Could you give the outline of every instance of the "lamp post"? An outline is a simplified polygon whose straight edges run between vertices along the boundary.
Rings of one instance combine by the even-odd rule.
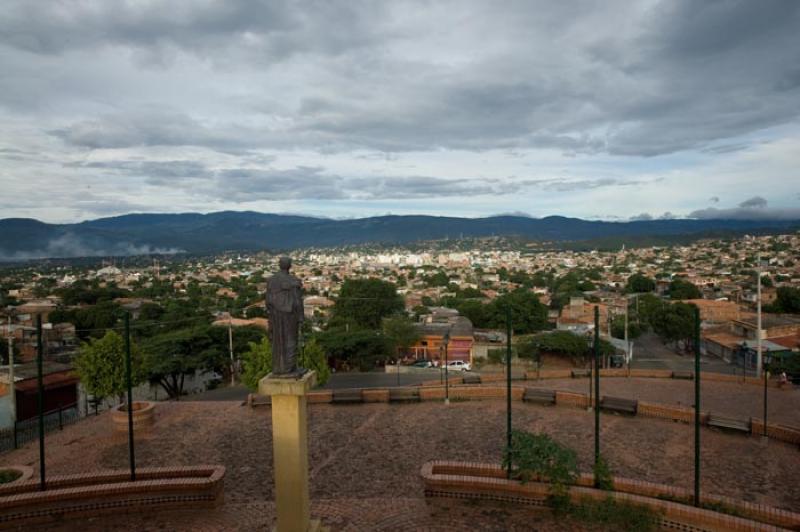
[[[762,440],[766,441],[767,437],[767,427],[768,405],[768,382],[769,372],[772,360],[772,356],[767,350],[763,355],[764,390],[763,405],[763,409],[764,413],[763,418],[763,429]]]
[[[14,362],[13,345],[12,322],[12,317],[14,313],[14,308],[10,306],[7,309],[7,320],[8,324],[7,331],[8,350],[9,372],[9,393],[11,401],[11,414],[12,422],[16,422],[16,396],[15,389]]]
[[[442,340],[442,344],[444,348],[444,361],[445,369],[444,367],[445,377],[445,404],[449,404],[449,389],[448,366],[448,346],[450,338],[450,330],[448,329],[445,334]]]

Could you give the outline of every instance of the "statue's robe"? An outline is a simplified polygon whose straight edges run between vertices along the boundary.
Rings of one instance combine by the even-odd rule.
[[[266,303],[271,336],[273,364],[272,372],[274,375],[289,374],[297,371],[297,359],[299,327],[303,319],[302,285],[299,279],[287,272],[281,271],[267,280]]]

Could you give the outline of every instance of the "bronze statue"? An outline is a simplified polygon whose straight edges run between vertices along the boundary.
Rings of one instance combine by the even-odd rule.
[[[267,280],[266,301],[266,308],[271,338],[273,360],[272,377],[299,377],[308,370],[298,367],[297,361],[299,329],[304,318],[301,280],[288,272],[292,265],[290,257],[281,257],[279,261],[280,271]]]

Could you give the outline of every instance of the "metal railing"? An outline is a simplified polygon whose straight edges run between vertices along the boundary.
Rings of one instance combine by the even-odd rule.
[[[34,417],[23,421],[16,421],[12,427],[0,429],[0,454],[18,448],[27,443],[38,439],[38,417]],[[73,403],[45,413],[44,418],[44,424],[45,432],[50,432],[57,429],[61,430],[65,426],[74,422],[80,419],[80,415],[77,403]]]

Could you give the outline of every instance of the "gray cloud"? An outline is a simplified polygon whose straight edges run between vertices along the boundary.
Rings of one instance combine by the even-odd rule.
[[[739,204],[739,208],[746,209],[761,209],[766,208],[768,203],[767,200],[759,196],[755,196],[744,201]]]
[[[715,204],[719,203],[720,199],[718,196],[713,196],[708,200],[712,203],[716,203]]]
[[[630,217],[629,221],[648,221],[653,220],[653,218],[650,214],[646,213],[643,213]]]
[[[379,4],[352,2],[306,5],[300,3],[232,1],[199,5],[177,2],[136,5],[86,2],[63,9],[22,1],[12,2],[0,20],[0,44],[40,56],[109,49],[129,49],[146,56],[169,56],[169,51],[206,60],[221,73],[242,71],[280,62],[287,78],[279,84],[291,99],[268,90],[228,101],[239,111],[224,123],[206,120],[198,109],[151,113],[129,106],[114,115],[74,121],[54,132],[70,144],[96,149],[141,146],[203,146],[225,150],[259,146],[311,148],[323,152],[363,148],[387,151],[510,148],[551,148],[570,153],[608,153],[651,156],[695,148],[721,153],[747,148],[747,143],[725,144],[724,140],[797,119],[800,49],[796,43],[800,3],[779,0],[769,3],[666,1],[647,11],[622,2],[595,11],[590,4],[555,5],[522,3],[491,11],[480,3],[458,3],[467,20],[458,30],[446,33],[438,49],[424,22],[408,23],[420,6],[414,1],[398,3],[390,13]],[[627,31],[604,31],[613,21],[632,16],[636,20]],[[429,55],[413,52],[416,44],[431,46]],[[309,72],[298,79],[290,74],[300,67]],[[558,62],[548,60],[557,51]],[[491,47],[476,48],[478,41]]]
[[[706,219],[726,219],[749,220],[800,220],[800,208],[772,208],[768,207],[768,202],[764,198],[756,196],[748,199],[740,203],[737,207],[720,209],[711,207],[694,211],[688,215],[691,218]]]
[[[71,233],[67,233],[49,240],[42,247],[31,251],[8,252],[0,248],[0,261],[17,261],[53,257],[63,258],[103,256],[119,256],[179,253],[183,251],[175,248],[161,248],[148,245],[139,245],[128,242],[109,243],[105,242],[94,242]]]

